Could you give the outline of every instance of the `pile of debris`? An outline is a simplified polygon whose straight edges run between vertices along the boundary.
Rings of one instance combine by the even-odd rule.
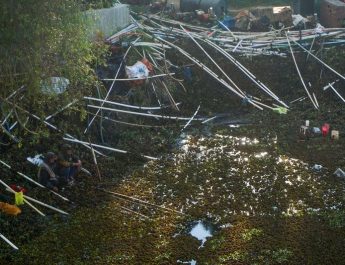
[[[272,27],[279,28],[283,27],[288,27],[292,26],[292,10],[290,6],[284,6],[280,7],[258,7],[247,10],[240,11],[235,17],[235,24],[232,28],[230,25],[230,29],[235,29],[243,31],[264,31],[268,30]]]

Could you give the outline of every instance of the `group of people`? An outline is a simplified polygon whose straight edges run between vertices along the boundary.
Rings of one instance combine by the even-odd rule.
[[[74,156],[72,148],[69,144],[64,144],[61,149],[58,155],[52,152],[48,152],[44,157],[43,162],[39,165],[38,178],[39,182],[44,186],[55,191],[57,191],[66,185],[71,186],[74,184],[74,177],[77,175],[81,168],[81,161],[75,154]]]

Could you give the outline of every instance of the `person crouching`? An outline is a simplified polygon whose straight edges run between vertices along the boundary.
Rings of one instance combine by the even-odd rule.
[[[46,187],[55,191],[58,191],[58,176],[56,175],[54,171],[56,167],[57,156],[52,152],[48,152],[45,156],[43,162],[40,164],[38,173],[38,177],[39,183]]]
[[[81,162],[79,158],[73,154],[72,148],[69,144],[64,144],[61,149],[61,151],[58,156],[58,171],[57,171],[60,177],[62,182],[66,184],[73,185],[74,183],[74,178],[79,172],[81,168]]]

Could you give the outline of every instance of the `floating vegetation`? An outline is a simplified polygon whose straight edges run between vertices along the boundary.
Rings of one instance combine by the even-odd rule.
[[[301,160],[282,154],[277,147],[277,138],[268,136],[263,137],[235,136],[230,129],[220,130],[212,135],[185,135],[175,151],[159,160],[149,162],[118,182],[115,188],[106,187],[114,193],[100,193],[108,198],[98,207],[87,209],[83,208],[74,213],[70,222],[64,225],[58,225],[23,247],[13,264],[18,264],[24,260],[33,263],[44,258],[51,264],[75,262],[85,264],[174,264],[178,263],[189,264],[284,264],[341,264],[345,257],[342,244],[345,233],[343,228],[344,186],[342,182],[331,181],[328,169],[316,173],[309,165]],[[214,224],[218,229],[209,228],[208,222]],[[186,224],[191,224],[190,229],[186,232]]]

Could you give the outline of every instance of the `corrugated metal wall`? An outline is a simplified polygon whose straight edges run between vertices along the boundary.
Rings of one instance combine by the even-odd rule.
[[[130,16],[128,6],[124,4],[117,4],[113,7],[104,9],[90,10],[85,12],[87,18],[91,21],[90,30],[90,34],[93,35],[97,32],[102,32],[106,38],[117,32],[118,30],[123,28],[130,24],[131,20],[130,21]]]

